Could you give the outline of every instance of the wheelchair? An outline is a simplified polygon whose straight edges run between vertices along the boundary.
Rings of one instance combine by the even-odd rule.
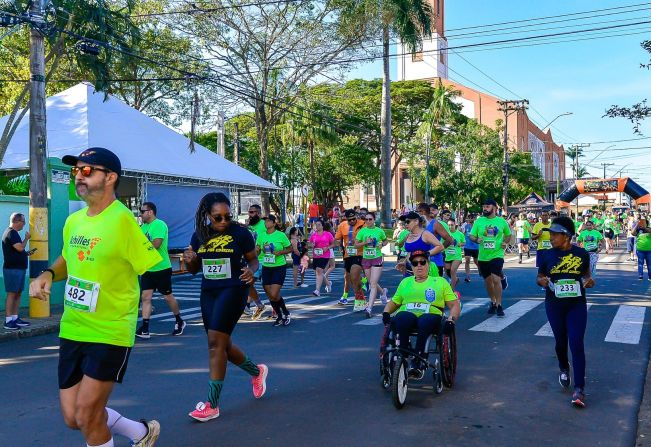
[[[408,346],[397,346],[395,335],[388,324],[385,328],[380,349],[380,371],[382,388],[391,391],[393,404],[398,409],[403,408],[406,402],[409,383],[412,380],[422,380],[430,373],[433,384],[433,390],[435,394],[441,394],[444,386],[448,388],[453,388],[457,366],[457,357],[456,336],[454,331],[448,335],[442,333],[447,319],[443,318],[440,333],[429,335],[425,347],[425,355],[421,356],[416,353],[413,348],[417,331],[413,331],[410,335]],[[426,365],[425,374],[420,379],[409,376],[409,365],[414,360],[418,360],[422,365]]]

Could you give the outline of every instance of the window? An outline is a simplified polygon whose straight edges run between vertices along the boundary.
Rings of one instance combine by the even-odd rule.
[[[417,44],[416,52],[412,53],[412,62],[418,62],[423,61],[423,43],[422,41]]]

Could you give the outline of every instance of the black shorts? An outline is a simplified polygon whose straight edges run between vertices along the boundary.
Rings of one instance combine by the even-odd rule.
[[[492,274],[493,274],[501,277],[504,263],[504,258],[496,258],[488,261],[478,261],[478,269],[480,274],[484,279],[488,278]]]
[[[520,244],[529,244],[529,238],[517,238],[517,243]]]
[[[312,262],[312,266],[315,271],[318,267],[325,270],[330,259],[331,258],[314,258]]]
[[[294,253],[291,253],[292,265],[295,266],[300,266],[301,256]]]
[[[474,258],[478,258],[479,252],[479,250],[477,249],[468,249],[464,248],[464,256],[466,256]]]
[[[287,267],[283,265],[283,266],[272,267],[262,266],[262,273],[261,277],[263,286],[268,285],[283,285],[285,280],[286,275]]]
[[[614,239],[615,234],[613,229],[606,229],[605,228],[604,233],[605,238],[610,239]]]
[[[79,383],[84,375],[100,381],[122,382],[127,366],[131,348],[100,343],[86,342],[81,342],[60,338],[58,373],[59,389],[67,389]]]
[[[201,290],[200,300],[202,317],[205,330],[213,330],[231,335],[235,327],[245,308],[248,296],[249,286],[240,286],[228,287],[213,289]]]
[[[350,273],[351,270],[353,265],[357,265],[361,267],[362,260],[362,256],[350,256],[346,258],[344,258],[344,266],[346,273]]]
[[[141,290],[152,290],[160,292],[163,295],[168,295],[172,294],[172,269],[168,268],[160,271],[149,271],[144,273],[141,278]]]

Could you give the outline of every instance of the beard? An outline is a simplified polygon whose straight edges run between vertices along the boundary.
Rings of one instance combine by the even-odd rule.
[[[256,225],[261,219],[257,214],[256,216],[250,217],[249,220],[249,225]]]
[[[482,212],[483,216],[488,217],[491,215],[492,215],[492,210],[483,210]]]

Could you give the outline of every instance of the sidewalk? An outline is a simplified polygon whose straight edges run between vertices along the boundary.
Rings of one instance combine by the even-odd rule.
[[[17,330],[7,330],[3,328],[0,328],[0,342],[25,338],[33,336],[58,332],[59,328],[59,322],[64,308],[60,305],[53,305],[51,309],[51,316],[47,318],[27,318],[27,309],[21,309],[22,313],[21,317],[31,323],[31,326]]]

